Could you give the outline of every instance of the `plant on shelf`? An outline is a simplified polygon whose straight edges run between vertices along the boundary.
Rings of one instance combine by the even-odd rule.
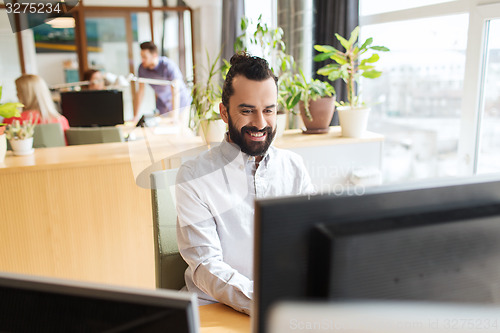
[[[334,113],[335,89],[327,82],[316,79],[307,80],[303,72],[300,69],[298,74],[289,79],[286,90],[284,101],[287,109],[295,113],[295,106],[299,104],[302,118],[307,130],[303,133],[324,133],[328,132],[330,123]]]
[[[312,79],[308,82],[302,71],[300,69],[300,73],[295,75],[287,87],[287,97],[285,101],[287,109],[293,110],[297,103],[302,102],[304,105],[305,115],[309,120],[313,120],[310,110],[310,102],[323,97],[331,97],[335,96],[335,89],[328,82],[317,79]]]
[[[26,155],[32,153],[33,141],[34,129],[36,124],[31,117],[30,119],[22,121],[14,120],[12,124],[7,125],[5,130],[5,134],[11,145],[14,155]]]
[[[337,33],[335,35],[345,49],[344,53],[329,45],[315,45],[314,48],[321,53],[314,57],[314,61],[322,61],[330,59],[336,63],[330,63],[317,70],[317,74],[327,76],[329,80],[334,81],[341,78],[346,84],[348,93],[347,98],[347,102],[343,101],[338,102],[338,106],[348,105],[354,107],[362,105],[359,95],[356,94],[355,88],[355,84],[358,83],[361,76],[370,79],[374,79],[380,77],[382,72],[376,69],[374,65],[380,58],[379,54],[375,52],[370,53],[370,57],[362,58],[369,50],[383,52],[389,52],[388,48],[384,46],[372,46],[373,38],[367,38],[360,47],[358,41],[360,27],[356,27],[352,32],[348,41]]]
[[[368,38],[361,45],[358,41],[360,28],[356,27],[352,32],[348,40],[336,33],[335,35],[341,44],[345,51],[343,52],[329,45],[315,45],[314,48],[321,53],[313,57],[315,61],[333,60],[334,61],[318,69],[317,73],[321,75],[327,76],[329,80],[334,81],[341,78],[345,83],[347,88],[347,101],[341,101],[336,103],[343,135],[353,137],[358,137],[362,135],[366,128],[369,110],[362,101],[359,93],[356,93],[356,85],[361,77],[372,79],[378,78],[382,73],[380,70],[376,69],[374,64],[379,61],[380,57],[377,52],[389,52],[388,48],[384,46],[372,46],[373,38]]]
[[[222,90],[221,78],[223,73],[224,68],[228,66],[227,61],[223,60],[224,66],[219,66],[220,53],[212,63],[207,51],[207,62],[208,66],[207,75],[205,81],[194,84],[191,90],[192,99],[189,125],[191,129],[197,132],[201,129],[203,135],[206,143],[213,141],[219,141],[217,137],[221,136],[220,132],[212,138],[211,133],[212,127],[219,127],[218,132],[222,131],[222,135],[225,131],[225,125],[221,119],[219,112],[219,103],[221,102]]]

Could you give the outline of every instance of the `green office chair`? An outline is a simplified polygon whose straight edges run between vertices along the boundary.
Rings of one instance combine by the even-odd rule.
[[[57,147],[66,146],[65,136],[62,127],[60,123],[48,123],[46,124],[37,124],[34,129],[33,142],[33,148]]]
[[[74,145],[93,144],[102,143],[119,142],[123,142],[124,138],[121,130],[119,127],[109,126],[102,127],[71,127],[66,130],[66,136],[68,145]]]
[[[175,181],[178,169],[156,171],[151,174],[152,193],[153,224],[155,252],[155,261],[156,283],[157,288],[173,289],[180,290],[185,284],[184,275],[187,265],[179,253],[176,236],[176,223],[177,217],[175,203],[175,195],[174,191]]]

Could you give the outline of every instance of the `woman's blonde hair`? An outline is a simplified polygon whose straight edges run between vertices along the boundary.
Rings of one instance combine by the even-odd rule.
[[[58,118],[60,115],[56,108],[51,96],[50,91],[45,81],[40,76],[29,74],[24,74],[15,81],[19,101],[24,105],[24,110],[36,110],[40,112],[41,122],[45,122],[53,118]]]

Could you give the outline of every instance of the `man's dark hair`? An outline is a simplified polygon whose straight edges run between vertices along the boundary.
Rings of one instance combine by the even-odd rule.
[[[99,72],[99,70],[95,69],[89,69],[85,71],[83,75],[83,81],[90,81],[91,78],[94,73]]]
[[[278,79],[271,70],[267,61],[259,57],[251,56],[244,52],[235,54],[231,57],[230,62],[231,66],[224,82],[222,96],[222,104],[229,110],[229,99],[234,93],[234,91],[232,83],[235,76],[242,75],[251,80],[262,81],[272,77],[277,85]]]
[[[158,49],[156,45],[151,41],[147,41],[140,44],[140,49],[143,50],[147,50],[151,52],[152,53],[158,53]]]

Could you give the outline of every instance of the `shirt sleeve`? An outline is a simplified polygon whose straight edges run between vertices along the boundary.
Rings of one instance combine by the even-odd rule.
[[[217,230],[216,220],[211,213],[209,208],[197,192],[196,185],[186,180],[181,183],[176,184],[176,201],[178,217],[177,224],[177,240],[180,253],[189,266],[192,273],[193,283],[202,291],[216,300],[230,306],[236,310],[249,314],[253,292],[253,281],[246,277],[224,262],[223,253]],[[181,168],[179,173],[183,173]]]

